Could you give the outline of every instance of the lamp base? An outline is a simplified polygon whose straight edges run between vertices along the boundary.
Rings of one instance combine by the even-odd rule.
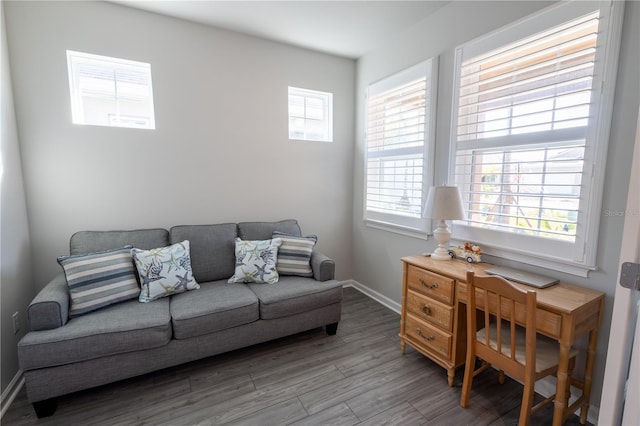
[[[434,239],[438,242],[438,246],[435,251],[431,254],[431,258],[435,260],[450,260],[451,258],[448,252],[448,244],[451,234],[444,220],[439,220],[437,227],[434,231]]]
[[[449,255],[448,250],[441,247],[439,247],[430,255],[431,259],[444,261],[451,260],[451,256]]]

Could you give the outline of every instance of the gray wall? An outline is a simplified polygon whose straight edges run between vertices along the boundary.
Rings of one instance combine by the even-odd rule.
[[[2,167],[0,198],[0,285],[1,364],[0,375],[1,389],[4,391],[18,370],[17,354],[16,349],[19,339],[25,334],[27,327],[25,311],[28,304],[35,294],[35,290],[31,272],[31,245],[29,233],[18,135],[17,131],[9,66],[6,31],[4,15],[4,3],[0,3],[0,16],[1,61],[0,78],[1,107],[0,114],[1,144],[0,148]],[[13,333],[12,314],[17,311],[20,315],[20,329],[17,335]]]
[[[358,60],[356,102],[356,139],[354,171],[353,272],[355,280],[399,303],[401,299],[401,257],[433,250],[436,246],[433,240],[425,241],[367,227],[363,222],[364,154],[364,93],[369,84],[432,56],[439,55],[439,79],[437,104],[435,182],[443,182],[447,180],[453,77],[454,51],[456,46],[541,9],[549,4],[541,2],[466,2],[458,1],[450,3],[425,20],[390,39],[387,44],[365,55]],[[640,21],[640,2],[627,2],[613,118],[605,182],[606,187],[602,209],[624,211],[629,180],[639,94],[638,80],[639,70],[638,46]],[[554,274],[563,280],[603,291],[607,294],[605,316],[601,329],[598,347],[592,403],[599,406],[610,325],[613,294],[616,283],[623,217],[608,217],[603,214],[601,219],[598,254],[599,270],[591,273],[587,279],[561,273]],[[485,256],[484,260],[500,264],[501,260]]]
[[[318,248],[336,260],[337,278],[351,278],[351,223],[355,62],[113,4],[98,2],[7,2],[6,9],[9,46],[31,229],[36,287],[40,288],[60,270],[55,257],[67,253],[70,234],[83,229],[122,229],[259,220],[298,219],[304,232],[318,234]],[[67,49],[151,63],[157,130],[141,130],[72,125],[71,118],[66,57]],[[287,85],[334,93],[334,139],[333,143],[288,141]]]

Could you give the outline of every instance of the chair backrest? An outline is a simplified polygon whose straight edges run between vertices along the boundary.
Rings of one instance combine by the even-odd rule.
[[[467,272],[468,293],[467,310],[468,332],[468,344],[480,358],[497,367],[516,379],[524,380],[535,376],[536,352],[536,293],[532,290],[524,290],[515,286],[500,276],[477,276],[472,272]],[[484,320],[484,328],[476,333],[478,319]],[[516,323],[524,327],[524,338],[522,330]]]

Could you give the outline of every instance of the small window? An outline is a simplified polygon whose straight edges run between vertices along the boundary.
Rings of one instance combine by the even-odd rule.
[[[330,93],[292,87],[288,87],[289,139],[332,142],[333,138],[332,123],[333,110],[332,101],[333,95]]]
[[[435,101],[437,58],[430,59],[377,82],[369,86],[367,92],[365,172],[365,196],[364,219],[371,223],[391,226],[423,234],[428,231],[427,221],[423,216],[423,208],[427,193],[432,181],[433,165],[434,118],[435,110],[432,106]]]
[[[103,56],[71,51],[67,51],[67,55],[73,124],[150,129],[155,129],[155,124],[150,64]]]

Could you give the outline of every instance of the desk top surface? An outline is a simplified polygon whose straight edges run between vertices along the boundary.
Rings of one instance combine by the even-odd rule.
[[[515,282],[509,281],[519,288],[537,291],[537,303],[540,308],[546,306],[553,310],[570,314],[592,303],[598,303],[599,299],[604,298],[604,293],[573,284],[562,282],[546,288],[539,289]],[[466,271],[472,271],[477,274],[484,275],[484,271],[494,266],[488,263],[469,263],[460,259],[453,259],[449,261],[439,261],[423,255],[406,256],[401,259],[405,263],[430,270],[457,280],[466,287]]]

